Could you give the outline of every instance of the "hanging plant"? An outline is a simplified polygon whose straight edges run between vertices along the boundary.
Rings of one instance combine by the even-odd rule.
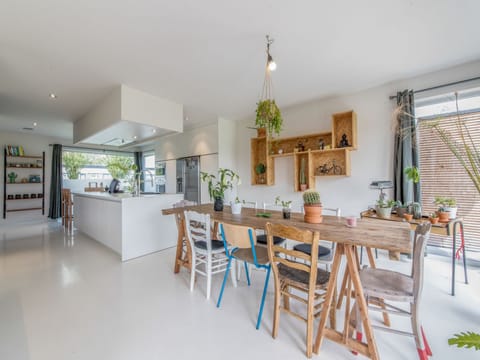
[[[275,134],[279,136],[283,123],[283,119],[280,111],[274,100],[266,99],[258,102],[256,112],[256,120],[255,124],[257,128],[266,128],[269,137],[271,137]]]

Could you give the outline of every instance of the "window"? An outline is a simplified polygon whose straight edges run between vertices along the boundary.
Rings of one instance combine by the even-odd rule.
[[[144,191],[147,192],[156,192],[155,175],[155,157],[154,152],[145,152],[143,155],[143,159],[144,169],[146,170],[144,174]]]
[[[422,203],[424,211],[430,213],[435,211],[436,207],[433,201],[436,196],[450,197],[457,199],[458,214],[464,221],[466,246],[468,250],[480,251],[480,195],[461,164],[430,127],[419,125],[419,149],[422,192]],[[457,141],[461,141],[460,136],[456,130],[458,119],[466,122],[473,142],[480,148],[480,92],[476,90],[470,90],[459,94],[459,118],[456,113],[455,96],[451,94],[429,99],[422,99],[417,102],[415,111],[419,122],[438,121],[444,129],[448,131]],[[443,246],[451,248],[451,238],[436,236],[432,234],[430,238],[430,245]]]

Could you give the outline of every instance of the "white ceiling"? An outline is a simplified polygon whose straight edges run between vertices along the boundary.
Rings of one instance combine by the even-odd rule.
[[[273,77],[276,98],[281,107],[312,99],[346,93],[452,66],[480,58],[480,27],[478,23],[480,0],[404,0],[330,1],[306,0],[302,1],[254,0],[233,1],[217,0],[101,0],[66,1],[62,0],[2,0],[0,7],[0,130],[16,131],[37,121],[38,125],[34,132],[71,138],[73,121],[81,116],[117,85],[123,84],[185,105],[186,128],[202,122],[212,122],[218,116],[235,119],[253,115],[263,81],[265,60],[265,34],[269,34],[276,39],[270,51],[279,66]],[[59,96],[55,101],[48,98],[51,91]]]

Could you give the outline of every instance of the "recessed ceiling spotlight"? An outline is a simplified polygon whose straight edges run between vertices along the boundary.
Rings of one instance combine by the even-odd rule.
[[[185,121],[189,121],[189,119],[187,115],[185,118]]]
[[[156,133],[156,129],[152,129],[152,133]]]
[[[136,134],[134,137],[133,135],[133,139],[137,139],[137,138]]]
[[[36,127],[37,126],[37,122],[33,122],[33,126]]]
[[[57,95],[53,93],[50,93],[49,96],[51,99],[56,99],[57,97]]]

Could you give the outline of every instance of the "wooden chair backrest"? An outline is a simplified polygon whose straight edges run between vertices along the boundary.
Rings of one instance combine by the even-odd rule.
[[[182,200],[178,202],[174,204],[173,203],[173,208],[179,208],[187,206],[192,206],[197,205],[197,203],[193,201],[186,200]],[[178,228],[180,227],[183,220],[183,214],[181,213],[176,213],[175,216],[176,223]]]
[[[211,251],[211,242],[210,219],[210,215],[188,210],[184,212],[186,235],[193,250],[196,241],[206,241],[207,251]]]
[[[310,273],[309,288],[314,292],[317,275],[318,253],[319,233],[308,230],[304,230],[280,224],[266,223],[268,254],[276,280],[278,277],[278,263],[295,269]],[[274,245],[273,236],[277,236],[290,239],[299,242],[312,245],[312,250],[310,255],[300,251],[290,250],[278,245]],[[300,259],[304,262],[299,262],[288,260],[294,258]]]
[[[71,190],[68,188],[63,188],[61,192],[61,201],[67,204],[70,204],[72,202],[71,195]]]
[[[423,289],[424,267],[424,257],[426,245],[429,238],[431,228],[431,224],[428,222],[424,222],[416,226],[414,238],[413,258],[412,263],[412,276],[414,284],[414,296],[417,301],[420,297]]]
[[[228,245],[239,248],[251,248],[253,242],[253,245],[256,245],[256,234],[253,228],[246,226],[221,223],[221,231],[223,231],[223,234]]]

